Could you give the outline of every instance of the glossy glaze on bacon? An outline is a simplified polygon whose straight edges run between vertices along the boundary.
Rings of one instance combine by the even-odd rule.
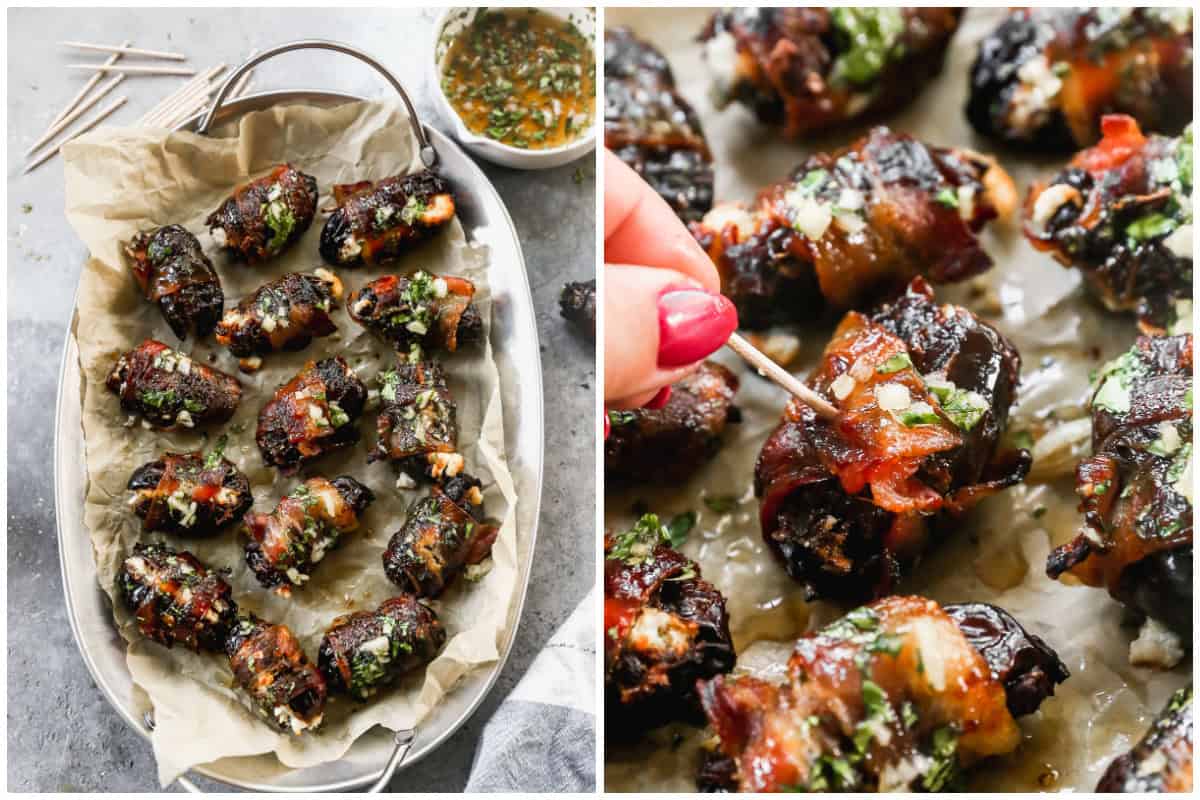
[[[1112,113],[1131,114],[1145,129],[1176,134],[1192,119],[1192,17],[1188,8],[1017,8],[981,43],[971,73],[967,118],[978,133],[1027,148],[1061,152],[1093,144],[1099,137],[1101,116]]]
[[[239,366],[243,371],[254,372],[261,366],[262,356],[275,352],[303,350],[316,337],[328,336],[338,330],[331,317],[333,303],[341,298],[343,291],[342,283],[334,273],[322,268],[311,274],[288,273],[263,285],[224,315],[216,329],[216,340],[239,358]]]
[[[355,423],[363,411],[367,393],[365,387],[341,356],[307,363],[298,375],[277,390],[259,414],[256,441],[265,462],[269,465],[291,470],[332,450],[357,442],[360,435]]]
[[[1091,402],[1093,455],[1079,464],[1076,474],[1076,493],[1080,496],[1083,525],[1075,539],[1051,552],[1046,571],[1054,579],[1068,572],[1086,585],[1106,588],[1114,598],[1167,626],[1190,641],[1192,625],[1193,502],[1192,338],[1191,334],[1166,337],[1140,337],[1132,349],[1101,369]]]
[[[698,117],[690,104],[677,90],[669,64],[657,49],[634,36],[630,30],[624,27],[605,31],[605,146],[638,173],[672,208],[685,222],[699,220],[712,206],[714,182],[712,160]]]
[[[225,648],[236,683],[249,697],[255,711],[277,729],[283,732],[297,734],[318,727],[322,720],[327,691],[325,679],[316,666],[309,661],[297,639],[286,626],[272,624],[251,614],[238,619],[227,640]]]
[[[1097,145],[1077,154],[1068,167],[1049,181],[1033,185],[1025,205],[1025,235],[1037,249],[1050,252],[1063,265],[1080,268],[1091,291],[1112,311],[1135,311],[1143,332],[1160,334],[1182,319],[1189,328],[1193,279],[1191,203],[1193,160],[1191,127],[1182,138],[1145,137],[1131,116],[1110,115],[1103,118],[1103,138]]]
[[[594,339],[596,324],[596,280],[592,280],[582,282],[572,282],[565,284],[559,298],[560,315],[588,337]]]
[[[440,363],[431,360],[412,362],[401,359],[395,368],[379,374],[381,407],[377,420],[378,439],[369,461],[387,459],[396,462],[404,472],[414,479],[426,477],[436,480],[455,477],[463,471],[464,459],[457,451],[458,431],[456,417],[456,405],[446,384],[445,375]]]
[[[758,456],[755,477],[763,536],[790,576],[804,585],[808,597],[855,603],[888,594],[901,573],[940,535],[934,526],[943,512],[957,516],[987,496],[1022,480],[1030,465],[1029,452],[1001,450],[1000,443],[1017,386],[1020,362],[1018,353],[1000,333],[962,307],[936,304],[930,287],[918,277],[904,296],[870,314],[847,313],[808,384],[836,405],[840,413],[832,423],[820,419],[808,406],[793,400]]]
[[[605,703],[606,737],[612,739],[626,738],[673,720],[701,721],[700,709],[695,690],[696,681],[731,670],[736,660],[723,595],[711,584],[701,578],[698,565],[673,548],[656,515],[644,515],[630,532],[606,536],[604,584]]]
[[[235,377],[196,362],[188,356],[156,340],[147,339],[135,348],[120,356],[106,380],[106,387],[119,398],[122,411],[143,416],[145,423],[161,429],[190,428],[200,425],[224,422],[233,416],[241,399],[242,389]]]
[[[409,508],[403,525],[391,537],[382,557],[384,570],[389,580],[406,592],[422,598],[435,598],[441,595],[467,566],[479,563],[489,556],[499,528],[483,520],[481,483],[476,478],[464,474],[432,487],[428,496],[417,500]]]
[[[349,314],[359,324],[403,353],[419,352],[437,349],[453,353],[461,345],[473,344],[483,339],[482,319],[472,299],[476,289],[471,281],[453,276],[438,276],[419,270],[410,276],[386,275],[373,280],[349,296],[346,303]]]
[[[309,479],[281,499],[272,513],[248,513],[244,520],[246,563],[260,583],[285,595],[289,594],[292,586],[303,586],[310,578],[315,568],[328,552],[338,546],[342,537],[358,529],[361,515],[375,498],[371,490],[350,476],[341,476],[331,480],[318,476]]]
[[[700,698],[716,737],[714,756],[719,763],[702,769],[702,776],[721,783],[702,787],[746,792],[809,791],[942,791],[956,788],[961,771],[983,758],[1011,753],[1022,741],[1014,716],[1033,712],[1069,674],[1055,653],[1039,638],[1026,632],[1006,611],[983,604],[941,608],[934,600],[896,595],[857,609],[828,626],[797,641],[780,685],[746,675],[716,677],[697,684]]]
[[[931,146],[879,126],[846,148],[810,156],[787,180],[763,190],[752,207],[721,203],[690,229],[718,267],[723,293],[735,302],[743,328],[760,328],[779,323],[811,321],[827,309],[842,311],[894,295],[918,274],[936,283],[960,281],[988,270],[993,264],[977,236],[987,221],[1008,215],[1017,203],[1012,180],[995,162],[968,151]]]
[[[906,106],[940,70],[950,40],[964,12],[957,8],[828,8],[806,7],[776,8],[751,7],[726,9],[716,12],[700,35],[714,83],[714,96],[719,106],[735,100],[747,107],[764,123],[783,126],[786,136],[796,138],[821,133],[866,116],[877,116]]]
[[[239,519],[252,505],[253,499],[248,478],[230,461],[222,457],[218,449],[206,455],[199,451],[184,454],[166,453],[160,458],[142,465],[132,475],[126,487],[132,492],[129,502],[134,513],[142,519],[144,531],[158,531],[185,536],[210,536]]]
[[[320,239],[320,254],[326,262],[336,266],[354,267],[362,264],[373,265],[395,260],[416,244],[429,238],[454,218],[455,202],[449,183],[434,171],[422,170],[413,174],[392,176],[376,183],[369,181],[333,186],[336,208],[325,223]]]
[[[740,414],[732,402],[740,381],[723,365],[705,361],[694,372],[673,385],[667,404],[661,409],[639,409],[609,412],[610,432],[605,442],[605,474],[608,482],[621,483],[648,481],[658,484],[681,484],[715,454],[721,445],[722,435],[728,423],[740,421]]]
[[[210,571],[192,554],[186,551],[176,551],[162,544],[138,543],[124,561],[118,580],[118,588],[127,607],[134,613],[140,634],[167,647],[179,644],[193,651],[223,652],[226,638],[237,616],[237,606],[232,597],[232,588],[221,575]]]
[[[1095,790],[1100,793],[1191,793],[1193,789],[1193,689],[1190,685],[1173,695],[1141,741],[1130,751],[1114,760],[1102,777]]]
[[[200,340],[212,331],[223,311],[224,296],[218,276],[196,237],[180,225],[169,225],[150,231],[138,233],[125,248],[133,275],[145,299],[158,307],[164,319],[179,338],[185,340],[190,333]]]
[[[376,611],[361,611],[336,618],[325,634],[320,646],[318,664],[332,692],[348,693],[357,700],[365,700],[403,675],[432,661],[446,641],[446,633],[434,611],[411,595],[401,595],[385,601]]]
[[[263,177],[238,187],[208,218],[205,223],[230,255],[249,264],[256,264],[275,258],[296,242],[311,225],[315,213],[318,194],[316,178],[283,163]]]

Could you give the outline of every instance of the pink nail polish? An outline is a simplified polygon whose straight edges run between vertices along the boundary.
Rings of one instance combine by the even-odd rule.
[[[657,410],[663,408],[667,403],[671,395],[671,388],[669,385],[661,388],[656,395],[643,406],[644,409]]]
[[[691,287],[669,287],[659,296],[658,303],[660,333],[658,365],[665,368],[687,365],[700,360],[719,349],[736,329],[738,323],[736,309],[730,300],[722,295]]]
[[[606,408],[603,415],[604,421],[604,440],[608,440],[611,430],[611,426],[610,419]]]

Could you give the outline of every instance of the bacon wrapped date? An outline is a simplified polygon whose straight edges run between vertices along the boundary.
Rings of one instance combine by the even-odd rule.
[[[565,284],[559,299],[560,315],[572,324],[581,332],[594,339],[596,324],[596,280],[592,280],[582,282],[572,282]]]
[[[476,288],[470,280],[451,276],[438,276],[419,270],[410,276],[385,275],[370,282],[347,298],[348,312],[355,321],[402,352],[418,355],[428,349],[439,349],[454,353],[459,346],[477,343],[482,337],[482,318],[472,300]]]
[[[326,632],[320,646],[318,663],[331,691],[348,693],[357,700],[365,700],[404,674],[432,661],[446,640],[446,633],[434,611],[410,595],[401,595],[385,601],[376,611],[361,611],[338,617]]]
[[[978,133],[1034,150],[1064,151],[1093,144],[1098,138],[1098,123],[1105,113],[1130,114],[1146,129],[1176,134],[1192,117],[1192,14],[1189,8],[1078,8],[1015,8],[993,32],[981,40],[970,78],[970,95],[965,115]]]
[[[185,340],[190,333],[199,339],[211,332],[223,313],[224,296],[218,276],[196,237],[180,225],[168,225],[152,231],[140,232],[126,246],[125,251],[131,260],[131,271],[145,299],[157,305],[164,319],[178,337]]]
[[[672,208],[684,222],[697,221],[712,207],[714,178],[711,154],[705,140],[698,115],[678,91],[669,64],[660,52],[624,27],[605,31],[605,146],[639,174]]]
[[[216,329],[216,340],[239,358],[239,367],[246,372],[254,372],[261,366],[263,356],[274,352],[303,350],[315,337],[327,336],[338,330],[330,317],[333,302],[340,299],[343,293],[342,281],[333,273],[322,268],[312,274],[288,273],[262,286],[232,309],[225,313]]]
[[[135,614],[140,634],[167,647],[179,644],[193,651],[223,652],[226,639],[239,611],[232,597],[232,588],[221,575],[210,571],[192,554],[186,551],[176,551],[162,544],[138,543],[124,561],[118,580],[118,587],[125,604]]]
[[[1193,492],[1192,335],[1140,338],[1129,352],[1102,367],[1091,401],[1093,455],[1079,464],[1076,473],[1076,488],[1083,517],[1081,532],[1070,542],[1052,551],[1047,561],[1047,574],[1053,579],[1069,573],[1087,586],[1106,588],[1112,597],[1150,618],[1159,620],[1190,643],[1192,626]]]
[[[332,450],[357,442],[360,435],[355,423],[363,411],[367,393],[365,387],[341,356],[309,362],[293,379],[278,389],[259,415],[255,440],[266,463],[290,471]]]
[[[1193,145],[1190,125],[1182,138],[1144,137],[1133,118],[1111,114],[1103,118],[1103,138],[1098,145],[1078,153],[1068,167],[1048,182],[1033,185],[1025,206],[1025,235],[1037,249],[1050,252],[1063,265],[1080,268],[1091,291],[1112,311],[1135,311],[1143,333],[1162,333],[1178,322],[1190,328],[1192,285],[1192,217]]]
[[[135,348],[120,356],[106,380],[106,387],[118,396],[122,411],[141,415],[145,423],[162,429],[189,428],[204,424],[225,422],[232,417],[241,399],[242,389],[237,379],[223,372],[195,362],[188,356],[154,339],[147,339]]]
[[[690,229],[717,266],[724,294],[736,303],[741,327],[760,328],[779,323],[809,321],[826,309],[845,310],[899,293],[913,277],[921,275],[936,283],[960,281],[986,271],[993,263],[976,236],[989,220],[1006,216],[1016,207],[1016,192],[1010,178],[995,162],[969,151],[931,146],[879,126],[846,148],[809,157],[788,179],[761,192],[753,208],[721,203]]]
[[[623,738],[676,719],[699,722],[702,718],[695,690],[696,680],[730,671],[736,662],[723,595],[711,584],[701,578],[699,566],[671,546],[669,537],[655,514],[644,515],[631,530],[605,539],[604,612],[606,737]]]
[[[256,712],[280,731],[295,734],[318,727],[322,720],[327,691],[325,679],[319,670],[309,661],[296,637],[286,626],[268,623],[251,614],[237,619],[224,646],[237,684],[248,695]]]
[[[740,420],[740,413],[732,403],[740,382],[726,367],[707,360],[694,372],[673,385],[666,405],[660,409],[641,409],[608,412],[610,431],[605,443],[605,477],[614,483],[647,481],[666,484],[681,484],[718,451],[726,424]]]
[[[1033,712],[1069,674],[1055,653],[1039,638],[1026,632],[1006,611],[983,604],[941,608],[934,600],[897,595],[857,609],[827,627],[797,640],[781,685],[747,675],[720,676],[697,683],[700,700],[716,735],[715,764],[702,769],[702,776],[723,783],[702,787],[750,792],[801,791],[871,792],[953,790],[965,768],[984,758],[1010,753],[1020,745],[1021,733],[1013,717]]]
[[[134,513],[143,520],[143,530],[159,531],[186,536],[209,536],[237,520],[251,507],[253,499],[248,478],[230,461],[222,457],[219,448],[207,454],[196,452],[181,454],[167,452],[160,458],[142,465],[132,475],[126,487],[132,492],[129,502]]]
[[[1192,731],[1193,727],[1192,699],[1193,689],[1191,685],[1175,692],[1142,740],[1129,752],[1115,759],[1103,775],[1096,788],[1097,793],[1191,793],[1193,789],[1192,763],[1193,759]]]
[[[763,537],[791,577],[803,584],[809,599],[826,598],[847,604],[888,594],[900,572],[930,546],[937,513],[959,514],[991,494],[1022,480],[1031,462],[1029,452],[1001,450],[1000,445],[1017,384],[1020,362],[1018,353],[1000,333],[962,307],[935,303],[931,288],[918,277],[905,295],[868,316],[854,311],[846,315],[807,384],[838,406],[839,416],[831,423],[820,418],[805,404],[793,400],[758,456],[755,475]]]
[[[455,213],[455,201],[448,182],[432,170],[423,170],[412,174],[392,176],[376,183],[368,181],[333,186],[336,208],[325,223],[320,239],[320,254],[328,264],[346,267],[381,264],[398,258],[415,244],[427,239],[451,221]]]
[[[422,598],[439,597],[467,566],[477,564],[487,557],[498,533],[498,527],[483,521],[482,494],[479,480],[464,474],[432,487],[429,495],[414,502],[408,510],[404,524],[391,537],[382,558],[385,573],[390,581],[405,591]]]
[[[246,563],[262,585],[285,595],[290,594],[291,586],[303,586],[324,556],[339,544],[342,536],[358,529],[361,515],[375,498],[371,490],[350,476],[341,476],[331,480],[318,476],[310,478],[282,498],[270,514],[248,513],[244,520]]]
[[[804,8],[773,8],[752,7],[717,10],[700,35],[707,64],[714,80],[713,95],[719,107],[736,100],[747,107],[765,124],[782,125],[787,136],[794,138],[817,134],[869,115],[875,116],[905,107],[941,69],[948,45],[959,24],[963,8]]]
[[[224,249],[234,257],[249,264],[257,264],[278,256],[300,238],[310,227],[315,213],[318,194],[316,179],[287,164],[275,166],[268,175],[238,187],[206,220],[206,224]]]
[[[436,480],[455,477],[463,471],[464,459],[457,451],[456,405],[449,391],[441,365],[435,361],[412,362],[401,359],[395,368],[379,374],[381,408],[377,420],[378,442],[368,461],[388,459],[398,463],[402,471],[414,480],[423,476]]]

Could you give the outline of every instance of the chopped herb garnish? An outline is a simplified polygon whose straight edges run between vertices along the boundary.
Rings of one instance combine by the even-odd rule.
[[[960,206],[956,191],[950,188],[943,188],[936,194],[935,199],[941,205],[956,209]]]
[[[718,514],[723,514],[731,512],[737,505],[737,498],[728,495],[716,496],[710,495],[705,497],[703,501],[706,507]]]
[[[891,374],[906,368],[912,367],[912,362],[910,356],[906,353],[899,353],[890,357],[876,368],[876,372],[880,374]]]
[[[687,511],[672,518],[666,529],[668,540],[672,547],[677,548],[685,542],[697,519],[697,514],[693,511]]]

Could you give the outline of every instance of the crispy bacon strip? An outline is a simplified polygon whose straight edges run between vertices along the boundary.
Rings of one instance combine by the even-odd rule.
[[[278,389],[259,414],[256,441],[266,464],[290,470],[329,451],[358,442],[359,432],[355,424],[364,409],[367,391],[365,387],[341,356],[308,363],[292,380]]]
[[[286,626],[271,624],[250,614],[239,619],[233,627],[225,647],[237,685],[247,694],[255,710],[275,728],[284,732],[295,734],[318,727],[322,720],[327,691],[324,676],[308,659],[295,636]]]
[[[472,301],[475,291],[474,283],[466,279],[452,276],[438,276],[419,270],[410,276],[385,275],[370,282],[347,297],[347,309],[354,320],[380,338],[391,343],[398,351],[409,354],[434,349],[455,352],[460,345],[478,342],[482,337],[482,318]]]
[[[338,330],[331,317],[332,303],[342,297],[343,289],[340,279],[330,271],[320,268],[312,274],[289,273],[265,284],[224,315],[216,329],[216,340],[239,358],[239,367],[246,372],[254,372],[261,366],[262,356],[275,352],[302,350],[316,337],[328,336]]]
[[[1011,178],[992,160],[969,151],[931,146],[879,126],[844,149],[811,156],[784,181],[762,191],[753,207],[720,204],[690,229],[718,267],[723,293],[737,304],[740,326],[757,329],[778,323],[810,321],[826,310],[847,310],[899,292],[918,274],[936,283],[960,281],[985,271],[993,264],[976,235],[990,219],[1007,217],[1018,202]]]
[[[1130,351],[1102,368],[1091,402],[1093,422],[1093,455],[1078,465],[1075,490],[1081,499],[1082,529],[1075,539],[1050,553],[1046,573],[1054,579],[1068,573],[1089,586],[1106,588],[1112,597],[1155,619],[1190,640],[1192,627],[1193,473],[1192,373],[1193,367],[1192,335],[1141,337]]]
[[[223,652],[226,638],[238,612],[230,586],[221,575],[211,572],[192,554],[186,551],[176,551],[162,544],[139,543],[125,560],[118,578],[118,588],[126,605],[135,615],[139,631],[144,636],[167,647],[179,644],[193,651]]]
[[[840,416],[832,423],[819,419],[809,407],[794,400],[759,454],[755,475],[763,536],[792,577],[803,584],[809,597],[854,602],[887,594],[901,570],[929,546],[933,513],[960,514],[988,495],[1020,481],[1029,469],[1030,454],[998,449],[1019,376],[1019,354],[1001,334],[962,307],[935,304],[931,288],[918,278],[903,297],[868,316],[852,311],[843,320],[807,383],[838,406]]]
[[[1141,741],[1130,751],[1114,760],[1102,777],[1096,788],[1098,793],[1191,793],[1193,789],[1193,741],[1193,690],[1190,685],[1173,695]]]
[[[180,225],[171,225],[136,234],[124,250],[131,260],[131,271],[145,299],[157,305],[164,319],[179,339],[185,339],[190,333],[199,339],[211,332],[221,316],[224,305],[224,296],[218,276],[196,237]]]
[[[251,264],[257,264],[276,257],[296,242],[311,225],[315,212],[318,195],[316,178],[283,163],[263,177],[238,187],[228,199],[207,218],[206,225],[223,238],[223,248],[236,258]]]
[[[1102,120],[1103,138],[1096,146],[1079,152],[1068,167],[1049,181],[1032,186],[1025,205],[1024,234],[1037,249],[1050,252],[1062,265],[1081,269],[1091,291],[1112,311],[1135,311],[1143,333],[1160,334],[1178,324],[1190,327],[1192,284],[1192,140],[1190,126],[1182,138],[1144,137],[1134,118],[1111,114]]]
[[[222,457],[218,449],[207,455],[198,451],[184,454],[166,453],[160,458],[140,466],[132,475],[127,485],[132,494],[129,502],[135,514],[143,520],[143,530],[159,531],[186,536],[210,536],[240,518],[250,507],[253,501],[248,478],[230,461]]]
[[[982,604],[944,608],[925,598],[896,596],[854,610],[844,618],[797,641],[781,685],[750,676],[720,676],[698,683],[699,696],[714,732],[722,769],[707,768],[702,774],[712,778],[723,773],[724,788],[747,792],[804,791],[938,791],[953,787],[961,770],[982,759],[1012,752],[1021,741],[1014,715],[1034,710],[1069,674],[1054,652],[1000,609]],[[1025,687],[1019,710],[1014,710],[1008,686]],[[1007,641],[1011,647],[995,648],[998,638]],[[1039,676],[1032,684],[1023,677],[1032,672]]]
[[[147,339],[134,349],[120,356],[106,380],[106,387],[119,397],[121,410],[131,414],[140,414],[147,424],[161,429],[190,428],[200,425],[223,422],[232,417],[241,399],[242,389],[236,378],[220,371],[198,363],[185,354],[153,339]]]

